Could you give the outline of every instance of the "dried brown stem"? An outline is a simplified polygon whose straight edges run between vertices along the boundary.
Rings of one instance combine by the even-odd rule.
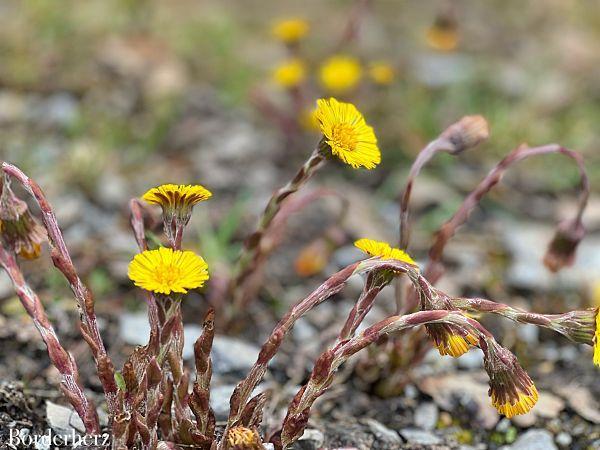
[[[93,434],[98,434],[100,430],[99,422],[95,406],[85,395],[79,380],[78,370],[75,360],[62,346],[54,329],[49,321],[44,307],[39,298],[26,281],[14,257],[0,245],[0,264],[7,273],[22,304],[28,314],[32,319],[46,346],[51,361],[61,375],[61,388],[67,399],[81,418],[85,426],[86,432]]]
[[[114,377],[114,366],[106,351],[98,326],[95,312],[94,301],[91,291],[84,285],[77,273],[65,243],[53,210],[38,184],[13,165],[3,162],[2,170],[18,180],[28,192],[36,201],[42,213],[42,220],[47,232],[50,245],[52,249],[52,259],[54,264],[66,278],[77,301],[80,310],[81,324],[80,328],[84,338],[90,347],[96,363],[98,374],[104,390],[108,406],[109,416],[113,417],[117,412],[117,405],[116,401],[117,389]]]

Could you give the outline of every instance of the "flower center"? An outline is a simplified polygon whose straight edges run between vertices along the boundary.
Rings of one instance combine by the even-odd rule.
[[[181,268],[170,264],[166,264],[162,263],[156,267],[155,272],[156,282],[162,285],[172,286],[181,279],[182,273]]]
[[[355,150],[357,144],[357,140],[355,134],[355,130],[351,125],[343,123],[335,124],[332,128],[332,136],[331,141],[333,145],[347,151],[351,151]]]

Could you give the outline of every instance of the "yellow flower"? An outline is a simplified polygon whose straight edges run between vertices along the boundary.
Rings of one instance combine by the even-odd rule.
[[[161,247],[156,250],[148,250],[136,255],[129,265],[128,275],[135,285],[149,291],[168,295],[172,292],[179,293],[185,293],[189,290],[203,286],[205,281],[209,279],[208,266],[203,258],[190,251],[175,250],[165,247]]]
[[[362,77],[362,69],[357,59],[351,57],[338,55],[332,57],[325,61],[320,70],[320,80],[322,85],[328,90],[335,93],[343,93],[348,91],[355,87]]]
[[[208,200],[213,194],[201,185],[187,185],[165,184],[148,190],[141,198],[149,203],[159,205],[165,210],[177,210],[175,209],[190,210],[196,204],[202,201]]]
[[[451,20],[444,18],[439,18],[426,32],[426,43],[435,50],[448,52],[453,50],[457,47],[458,41],[458,34],[456,24]]]
[[[331,148],[331,152],[345,163],[355,168],[362,166],[368,169],[374,169],[381,160],[380,150],[377,145],[377,139],[373,130],[365,121],[361,113],[350,103],[339,102],[334,98],[318,100],[317,105],[316,117],[319,123],[321,131],[324,136],[324,142]]]
[[[303,19],[297,18],[293,18],[291,19],[287,19],[281,20],[275,23],[272,28],[272,33],[276,38],[285,43],[290,44],[295,43],[305,37],[309,30],[309,23]]]
[[[432,338],[434,345],[442,356],[448,355],[456,358],[461,356],[469,350],[473,346],[477,344],[478,340],[475,336],[469,334],[465,336],[451,332],[453,331],[446,329],[442,324],[431,324],[426,327],[428,333]]]
[[[391,247],[388,243],[384,242],[371,240],[372,239],[363,238],[358,240],[354,243],[355,246],[370,256],[375,257],[380,257],[383,259],[394,259],[399,261],[408,263],[413,265],[417,265],[415,261],[405,252],[399,249]]]
[[[284,62],[275,68],[272,76],[275,83],[285,88],[292,88],[297,86],[303,82],[306,78],[306,67],[303,61],[297,58],[295,58]]]
[[[508,418],[511,418],[516,415],[526,414],[534,407],[538,400],[538,392],[534,384],[529,385],[529,393],[519,392],[518,391],[516,400],[503,400],[501,396],[497,396],[493,390],[491,394],[492,402],[493,406],[497,409],[499,413],[504,415]]]
[[[311,131],[312,132],[316,131],[320,131],[320,125],[318,120],[316,116],[317,111],[316,107],[312,109],[305,109],[299,114],[298,121],[301,126],[307,131]]]
[[[395,75],[395,69],[391,65],[386,62],[376,62],[372,63],[369,67],[369,75],[373,82],[379,85],[390,85],[394,81]]]
[[[258,431],[241,426],[237,426],[230,429],[227,434],[227,442],[231,450],[258,450],[263,448]]]
[[[596,327],[593,342],[593,346],[594,352],[593,361],[596,366],[600,366],[600,308],[596,314]]]

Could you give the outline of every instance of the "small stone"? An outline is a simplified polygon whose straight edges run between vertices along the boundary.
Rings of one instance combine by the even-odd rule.
[[[573,439],[572,439],[571,435],[566,432],[561,432],[556,436],[555,440],[558,445],[562,447],[568,448],[572,442]]]
[[[506,448],[513,450],[558,450],[554,442],[552,434],[546,430],[540,429],[532,429],[520,436],[512,445]]]
[[[424,430],[430,431],[434,429],[438,421],[439,413],[437,406],[431,402],[420,404],[417,408],[414,415],[414,421],[416,426]]]
[[[294,445],[294,449],[301,450],[316,450],[322,447],[324,442],[324,436],[322,432],[316,429],[306,429],[303,434]]]
[[[511,427],[511,423],[509,419],[505,418],[504,418],[499,421],[499,422],[496,427],[496,431],[503,433],[507,432],[510,427]]]
[[[366,419],[361,422],[368,426],[369,430],[375,437],[379,442],[384,443],[388,445],[397,445],[402,443],[401,439],[397,432],[388,428],[384,425],[374,419]]]
[[[239,339],[218,335],[214,338],[212,351],[213,369],[214,373],[220,374],[239,373],[237,372],[246,373],[254,364],[261,349],[256,346]],[[190,339],[191,345],[195,342],[195,339]]]
[[[85,427],[82,420],[73,409],[56,404],[46,400],[46,414],[48,422],[55,435],[62,437],[64,441],[68,442],[68,439],[74,435],[72,434],[81,434],[85,433]]]
[[[469,351],[457,359],[457,363],[460,368],[468,370],[483,368],[483,352],[477,351]]]
[[[141,313],[122,313],[119,317],[119,333],[122,339],[129,345],[147,345],[150,333],[150,326],[148,320],[147,314],[139,312]]]
[[[441,439],[436,436],[432,433],[428,431],[421,430],[414,428],[406,428],[399,431],[399,433],[407,442],[411,444],[430,445],[436,445],[441,443]]]
[[[217,421],[222,421],[227,420],[229,414],[229,410],[230,406],[229,401],[235,387],[235,385],[231,384],[211,388],[210,397],[210,406],[212,407],[215,417]]]

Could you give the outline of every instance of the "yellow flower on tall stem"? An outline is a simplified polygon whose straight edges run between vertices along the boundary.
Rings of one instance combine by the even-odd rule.
[[[178,249],[181,247],[181,242],[184,228],[190,219],[195,204],[208,200],[213,194],[201,185],[187,185],[165,184],[148,190],[141,198],[149,203],[161,206],[163,213],[164,228],[173,248]]]
[[[299,85],[306,80],[306,66],[303,61],[297,58],[293,58],[280,64],[274,69],[272,77],[275,83],[284,88],[290,89]]]
[[[333,93],[338,94],[344,93],[354,88],[362,78],[362,68],[358,60],[352,57],[346,56],[336,55],[325,61],[320,70],[320,81],[324,88]]]
[[[299,18],[291,18],[289,19],[279,20],[272,26],[272,33],[274,37],[287,44],[294,44],[296,43],[306,36],[309,31],[309,25],[306,20]]]
[[[381,160],[380,150],[377,145],[377,139],[373,130],[366,122],[364,118],[354,105],[338,101],[334,98],[318,100],[317,105],[316,117],[324,137],[322,143],[331,150],[331,153],[353,168],[364,167],[368,169],[374,169]]]
[[[188,290],[202,287],[209,278],[208,267],[203,258],[191,251],[174,250],[166,247],[161,247],[156,250],[148,250],[136,255],[129,265],[128,275],[135,285],[144,289],[155,293],[168,295],[172,293],[187,293]]]

